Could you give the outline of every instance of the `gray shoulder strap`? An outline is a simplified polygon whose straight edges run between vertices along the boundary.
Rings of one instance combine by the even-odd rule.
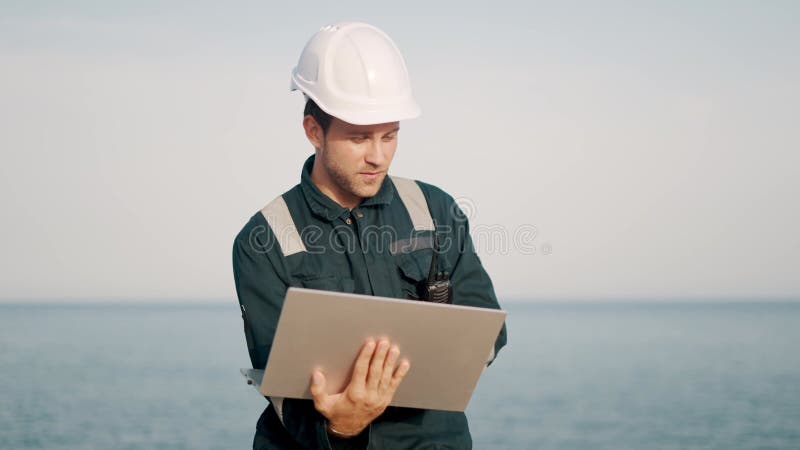
[[[390,177],[397,191],[411,218],[413,226],[416,231],[428,230],[432,231],[435,230],[434,223],[431,215],[424,195],[421,189],[415,180],[392,176]]]
[[[296,253],[307,251],[296,227],[287,205],[283,197],[279,196],[260,210],[273,232],[285,257]]]

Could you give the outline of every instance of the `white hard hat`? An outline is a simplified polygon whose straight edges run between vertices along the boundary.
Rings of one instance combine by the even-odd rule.
[[[314,101],[325,112],[343,121],[359,125],[376,124],[415,118],[420,115],[420,109],[412,95],[408,72],[403,58],[395,44],[383,31],[369,24],[354,22],[343,22],[321,28],[307,43],[291,76],[291,90],[299,90]]]

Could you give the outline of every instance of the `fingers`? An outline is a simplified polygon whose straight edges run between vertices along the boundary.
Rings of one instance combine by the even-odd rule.
[[[410,364],[408,360],[404,359],[398,364],[400,353],[399,347],[390,343],[387,338],[382,339],[378,342],[370,338],[362,348],[354,367],[353,374],[348,391],[356,394],[360,392],[367,395],[377,395],[382,396],[386,394],[392,396],[410,369]]]
[[[390,386],[390,382],[398,360],[400,353],[399,347],[396,345],[394,345],[390,348],[383,367],[383,371],[379,386],[379,389],[384,390]]]
[[[393,375],[389,384],[389,391],[391,392],[392,396],[410,369],[410,363],[407,359],[403,359],[398,366]]]
[[[351,380],[351,384],[354,384],[363,386],[366,382],[368,372],[371,358],[375,349],[375,341],[370,338],[363,346],[354,366],[353,372]]]
[[[389,341],[383,338],[379,343],[373,355],[369,368],[369,372],[367,375],[366,385],[368,390],[376,390],[382,377],[385,361],[390,345]]]

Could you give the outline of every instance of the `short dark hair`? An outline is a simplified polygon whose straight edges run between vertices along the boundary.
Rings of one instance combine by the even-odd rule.
[[[304,109],[303,117],[311,115],[323,130],[323,134],[326,134],[328,130],[332,120],[332,116],[327,113],[320,108],[311,98],[308,98]]]

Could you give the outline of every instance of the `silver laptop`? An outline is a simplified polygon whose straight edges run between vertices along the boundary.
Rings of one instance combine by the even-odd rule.
[[[457,411],[464,411],[480,376],[490,356],[506,315],[505,311],[499,310],[297,288],[288,288],[268,362],[261,379],[259,371],[242,370],[248,382],[257,386],[262,395],[278,397],[311,399],[309,387],[312,371],[319,367],[326,376],[328,394],[341,393],[346,386],[354,363],[365,339],[386,337],[401,348],[401,357],[410,360],[411,369],[396,392],[391,405],[396,406]]]

